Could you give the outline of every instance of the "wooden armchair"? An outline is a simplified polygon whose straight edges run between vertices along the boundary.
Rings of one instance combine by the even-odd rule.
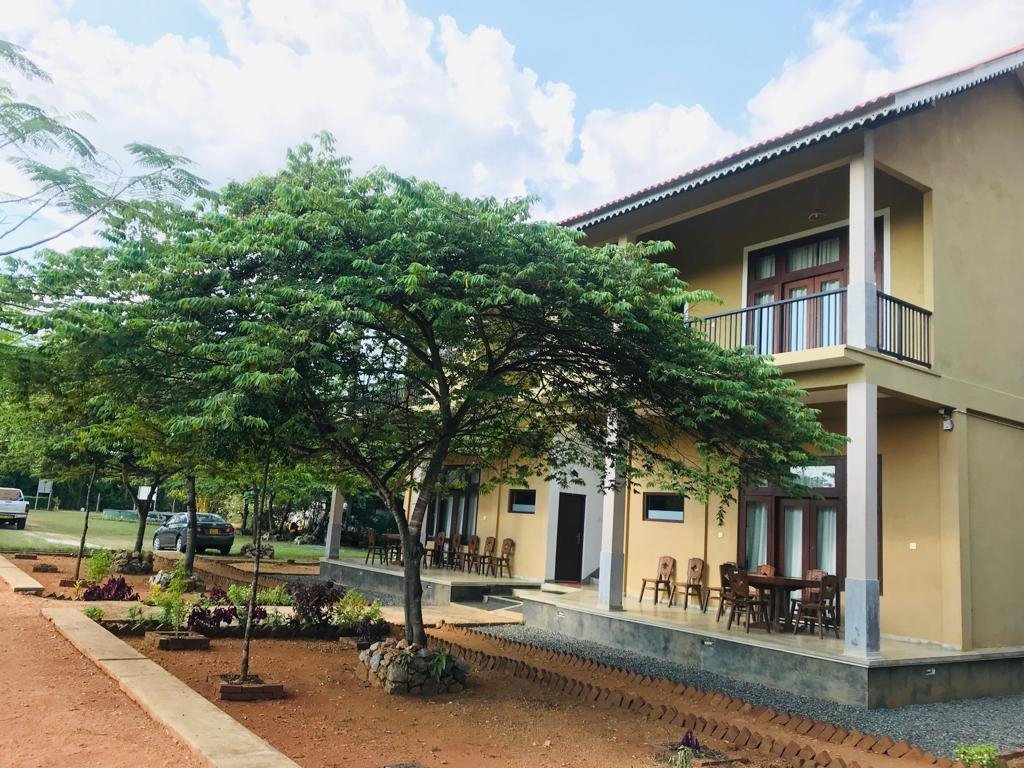
[[[730,573],[731,606],[727,629],[731,629],[732,623],[738,616],[745,619],[746,631],[749,635],[750,624],[752,617],[755,622],[762,621],[770,632],[771,623],[769,613],[769,601],[758,594],[751,594],[749,579],[749,574],[743,570],[738,568]]]
[[[389,560],[389,555],[386,544],[378,543],[376,531],[372,528],[367,530],[368,541],[366,557],[364,563],[373,564],[374,560],[378,558],[382,565],[387,564]]]
[[[514,540],[510,538],[504,538],[502,544],[500,555],[491,557],[489,561],[489,567],[494,576],[512,576],[511,569],[511,558],[514,554],[515,546]]]
[[[798,632],[802,624],[806,624],[811,630],[817,624],[819,637],[823,639],[826,624],[831,626],[836,638],[839,638],[838,623],[839,625],[838,606],[839,582],[838,576],[825,574],[821,577],[820,586],[817,590],[812,589],[804,590],[809,593],[808,599],[793,600],[795,609],[794,626],[794,635]]]
[[[642,579],[642,587],[638,602],[641,602],[645,592],[649,584],[653,584],[654,588],[654,604],[657,604],[660,590],[663,586],[671,601],[676,563],[675,558],[668,556],[663,556],[659,558],[656,576]]]
[[[442,567],[443,561],[445,546],[445,533],[440,531],[429,541],[424,551],[424,562],[431,567]]]
[[[683,589],[683,604],[684,610],[688,608],[688,600],[691,595],[696,597],[698,606],[702,611],[706,611],[707,605],[703,583],[703,578],[705,567],[704,559],[695,557],[688,560],[686,578],[685,582],[674,582],[668,603],[671,607],[675,603],[679,590]]]

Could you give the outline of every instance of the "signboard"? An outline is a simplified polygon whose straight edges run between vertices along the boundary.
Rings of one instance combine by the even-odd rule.
[[[53,479],[40,479],[38,482],[37,491],[37,495],[52,494],[53,484]]]
[[[150,491],[150,486],[139,486],[137,495],[137,499],[141,501],[145,501],[148,499]],[[158,488],[153,491],[153,503],[155,507],[158,492]]]

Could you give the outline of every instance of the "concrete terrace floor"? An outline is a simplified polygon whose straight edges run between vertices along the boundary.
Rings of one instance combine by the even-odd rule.
[[[777,649],[806,656],[877,666],[915,662],[988,659],[1024,655],[1024,647],[993,648],[969,651],[954,650],[931,642],[882,638],[879,654],[868,659],[846,655],[841,631],[839,639],[827,632],[824,638],[805,632],[795,635],[791,632],[768,632],[762,628],[751,627],[749,635],[743,627],[736,624],[729,631],[726,616],[716,622],[717,604],[711,603],[705,614],[691,603],[687,611],[679,604],[669,607],[665,599],[655,606],[649,594],[641,604],[635,597],[625,597],[622,611],[606,611],[597,606],[597,589],[587,585],[579,590],[559,594],[539,590],[519,593],[519,597],[597,614],[613,616],[617,619],[684,631],[713,638],[726,638],[730,641]]]

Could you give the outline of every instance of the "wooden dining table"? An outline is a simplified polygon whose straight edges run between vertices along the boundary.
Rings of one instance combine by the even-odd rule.
[[[749,572],[748,579],[750,586],[763,589],[770,593],[770,614],[772,622],[772,627],[775,631],[792,630],[791,596],[792,592],[810,588],[816,588],[820,586],[820,582],[816,580],[810,580],[798,577],[780,576],[771,576]]]

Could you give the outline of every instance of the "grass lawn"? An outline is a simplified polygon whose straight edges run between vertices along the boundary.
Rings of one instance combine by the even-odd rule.
[[[84,514],[75,510],[30,510],[26,528],[22,531],[10,526],[0,526],[0,551],[76,551],[80,540]],[[100,515],[94,513],[90,517],[87,546],[112,549],[129,549],[133,546],[137,523],[102,519]],[[323,545],[297,545],[290,542],[272,542],[275,552],[275,559],[303,559],[314,560],[324,555]],[[251,536],[236,535],[232,554],[237,554],[243,545],[251,541]],[[152,533],[159,527],[154,524],[147,526],[146,549],[151,546]]]

